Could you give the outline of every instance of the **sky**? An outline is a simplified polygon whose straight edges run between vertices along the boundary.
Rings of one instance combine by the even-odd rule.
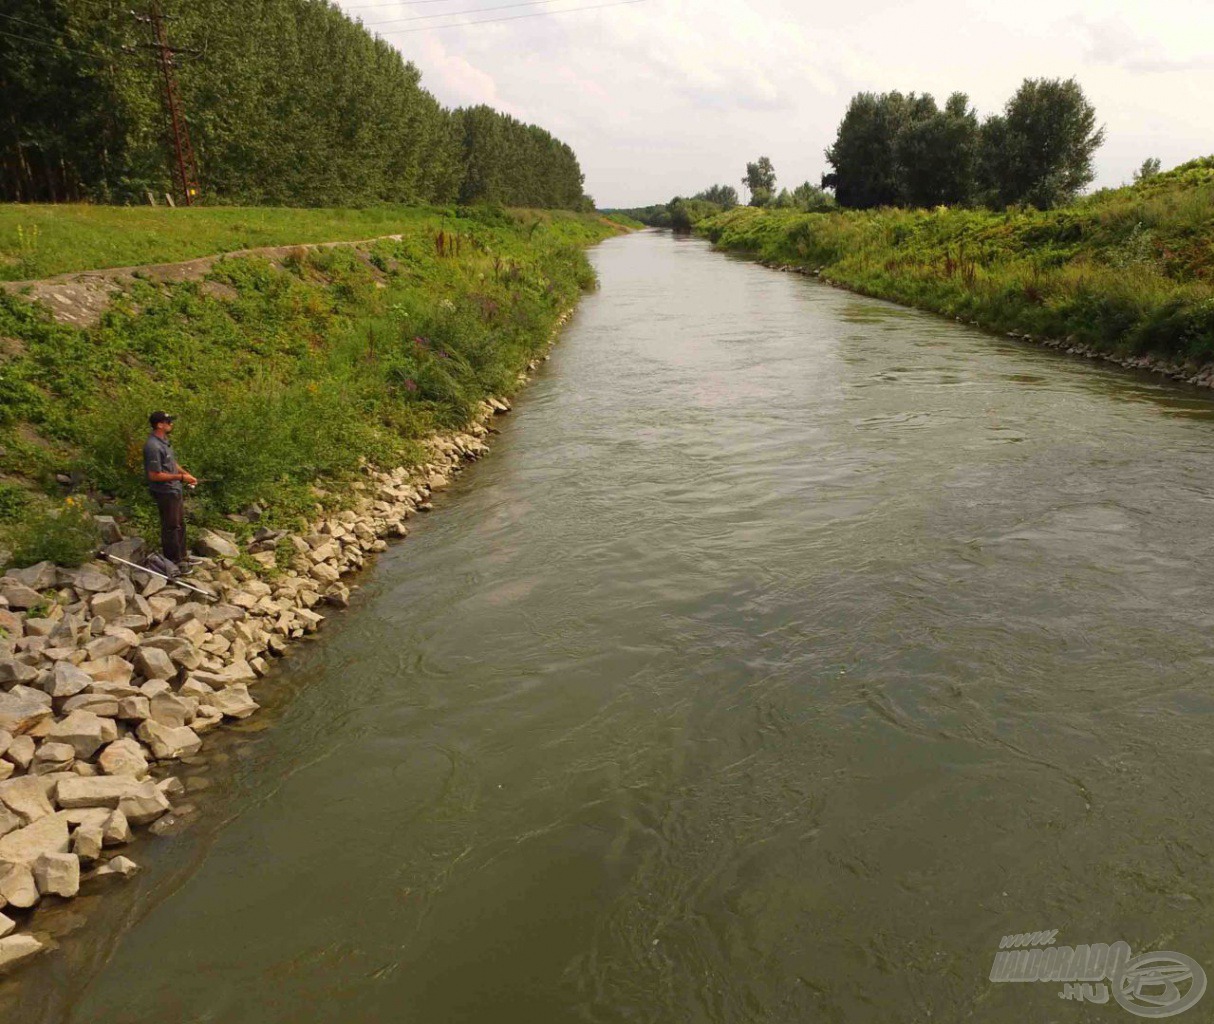
[[[1214,149],[1214,0],[859,0],[814,4],[792,0],[492,0],[337,0],[339,6],[394,46],[422,72],[422,84],[448,107],[485,103],[546,129],[574,148],[586,177],[586,189],[601,208],[648,206],[719,183],[740,187],[746,163],[764,154],[772,159],[781,187],[818,180],[827,167],[823,156],[853,95],[861,91],[931,92],[942,103],[952,91],[965,91],[982,116],[1000,111],[1025,77],[1077,78],[1108,134],[1096,158],[1096,187],[1125,184],[1146,157],[1159,157],[1165,170]]]

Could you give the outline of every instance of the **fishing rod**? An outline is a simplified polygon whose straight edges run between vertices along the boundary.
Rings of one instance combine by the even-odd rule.
[[[137,564],[117,556],[102,552],[101,557],[106,560],[120,563],[133,569],[162,579],[175,586],[181,587],[201,595],[212,601],[218,601],[219,597],[197,586]]]

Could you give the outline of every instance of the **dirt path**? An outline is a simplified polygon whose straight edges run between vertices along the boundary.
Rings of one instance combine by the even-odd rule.
[[[174,263],[101,269],[68,273],[40,280],[9,282],[0,282],[0,289],[7,293],[41,303],[47,307],[57,321],[86,329],[97,322],[115,295],[137,280],[159,283],[172,283],[204,280],[217,261],[257,255],[277,262],[301,250],[313,251],[344,246],[365,246],[384,240],[399,241],[403,236],[396,234],[371,239],[252,248]]]

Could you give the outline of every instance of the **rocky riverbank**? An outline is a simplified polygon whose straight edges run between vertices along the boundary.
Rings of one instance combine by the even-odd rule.
[[[408,532],[408,519],[431,508],[431,497],[448,486],[453,475],[487,452],[492,417],[510,411],[507,399],[490,399],[462,432],[430,438],[428,460],[419,467],[386,471],[365,465],[351,508],[318,519],[304,535],[259,531],[242,546],[235,535],[207,529],[193,539],[202,558],[187,582],[210,593],[211,599],[178,585],[102,559],[71,570],[45,562],[0,576],[0,974],[33,957],[51,945],[38,930],[38,908],[114,882],[139,870],[135,861],[121,852],[143,828],[157,829],[185,788],[173,773],[173,763],[199,755],[209,733],[257,712],[256,686],[294,641],[318,630],[330,610],[348,606],[351,589],[347,577],[365,567],[368,558]],[[136,557],[143,542],[111,534],[108,553]],[[293,549],[288,570],[276,571],[276,552],[285,541]],[[235,563],[247,554],[267,570],[257,574]]]
[[[1199,365],[1175,362],[1149,355],[1120,355],[1081,343],[1072,337],[1064,340],[1036,337],[1026,332],[1002,332],[1006,337],[1043,346],[1092,359],[1111,362],[1126,368],[1145,370],[1168,377],[1176,381],[1202,387],[1214,387],[1214,365],[1208,364]],[[852,291],[857,290],[828,277],[821,269],[761,259],[756,261],[761,265],[778,271],[816,278],[834,287]],[[984,330],[991,329],[977,321],[956,317],[957,321]]]

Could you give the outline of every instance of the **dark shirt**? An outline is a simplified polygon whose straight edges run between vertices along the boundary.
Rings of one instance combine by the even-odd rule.
[[[153,434],[148,437],[143,450],[145,477],[149,490],[154,494],[168,494],[181,496],[183,492],[182,481],[152,481],[147,475],[154,472],[175,474],[181,471],[171,445],[167,438],[163,439]]]

